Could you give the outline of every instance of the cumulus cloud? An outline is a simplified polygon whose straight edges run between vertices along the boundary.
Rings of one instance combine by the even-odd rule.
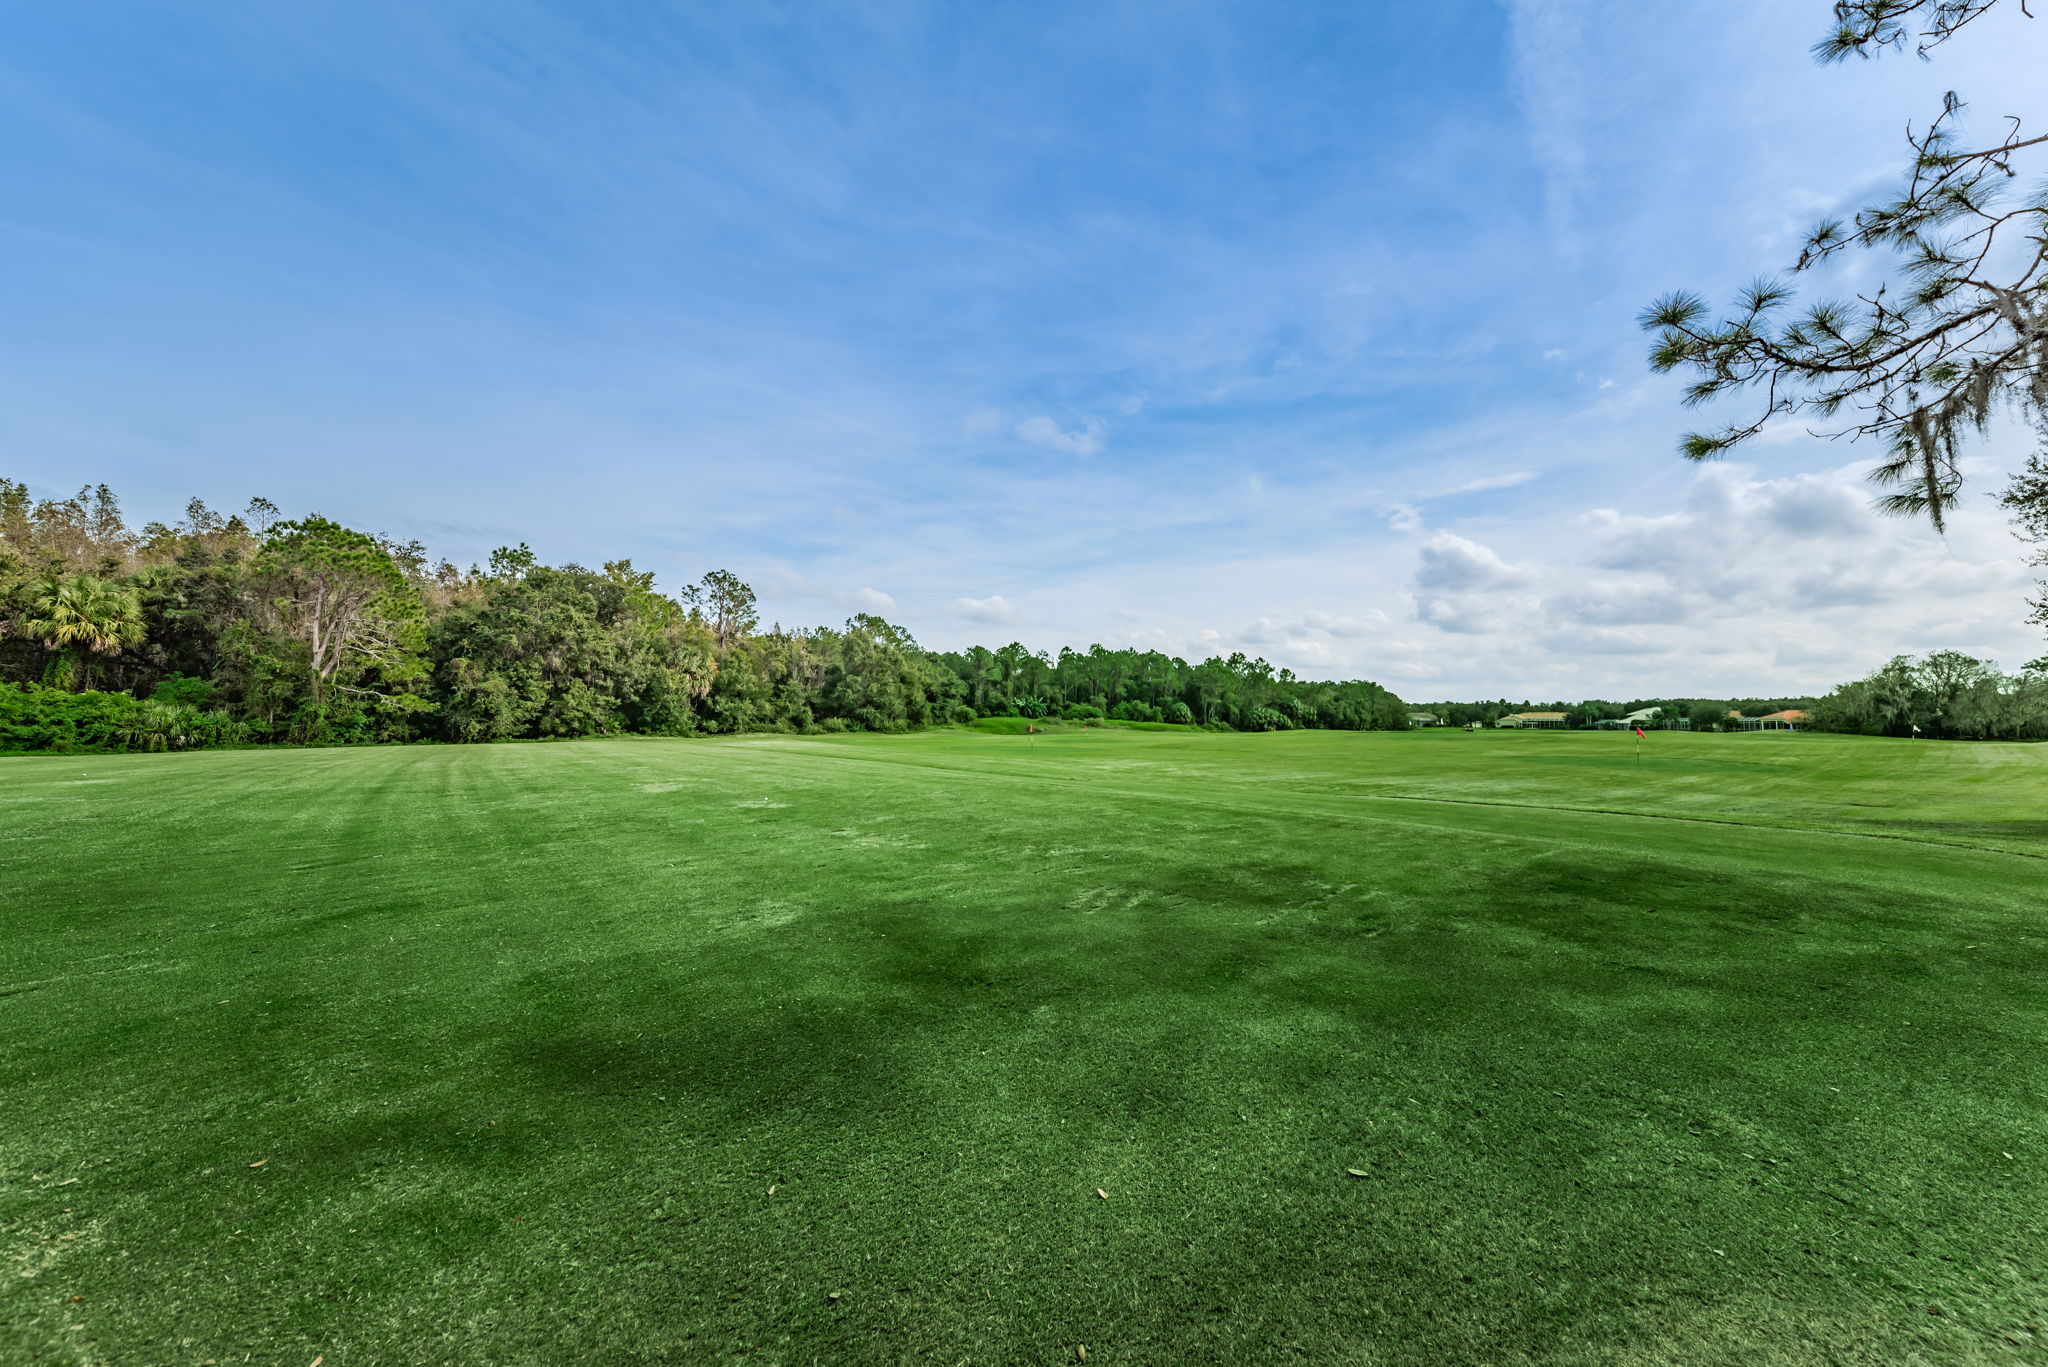
[[[1772,524],[1793,535],[1805,537],[1825,536],[1861,540],[1877,530],[1865,497],[1838,482],[1807,476],[1774,482],[1777,487],[1767,493],[1764,503],[1764,514]]]
[[[1869,491],[1855,468],[1766,478],[1741,465],[1724,464],[1695,473],[1676,509],[1644,515],[1597,507],[1566,521],[1570,535],[1543,537],[1518,555],[1445,530],[1420,544],[1411,583],[1413,617],[1437,642],[1438,655],[1511,667],[1533,682],[1526,692],[1568,696],[1822,688],[1858,674],[1894,652],[1949,647],[2014,662],[2032,647],[2021,620],[2029,576],[1992,510],[1959,510],[1945,539],[1918,522],[1886,519],[1871,511]]]
[[[1537,600],[1527,591],[1536,577],[1527,568],[1510,564],[1488,546],[1448,532],[1438,532],[1423,542],[1415,583],[1416,618],[1453,634],[1477,634],[1504,631],[1533,614]]]
[[[1292,634],[1286,625],[1270,617],[1259,617],[1249,623],[1237,633],[1237,639],[1247,645],[1268,646],[1286,641]]]
[[[1420,554],[1421,566],[1416,577],[1418,587],[1428,590],[1463,591],[1514,586],[1526,582],[1530,576],[1527,570],[1510,565],[1490,548],[1450,532],[1438,532],[1423,543]]]
[[[1017,612],[1007,599],[1000,595],[992,595],[986,598],[978,599],[966,597],[957,598],[950,604],[953,614],[963,619],[984,624],[1005,624],[1015,622],[1018,618]]]
[[[1692,616],[1692,598],[1653,578],[1634,581],[1606,581],[1552,596],[1544,601],[1542,611],[1545,618],[1598,626],[1679,625]]]
[[[1088,418],[1071,428],[1064,428],[1049,416],[1039,415],[1027,419],[1017,425],[1014,435],[1030,444],[1082,457],[1092,456],[1103,449],[1104,424],[1100,418]]]
[[[893,610],[897,601],[890,595],[870,587],[864,587],[853,591],[835,596],[835,601],[842,607],[857,611],[877,614]]]

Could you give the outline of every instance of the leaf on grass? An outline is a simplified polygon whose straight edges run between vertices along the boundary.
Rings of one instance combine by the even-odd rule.
[[[266,1164],[268,1160],[266,1157],[266,1159],[253,1162],[248,1165],[251,1168],[258,1168]]]
[[[1354,1168],[1347,1168],[1346,1171],[1349,1175],[1359,1178],[1365,1178],[1369,1176],[1369,1172]]]
[[[1096,1194],[1103,1199],[1109,1199],[1109,1194],[1103,1189],[1097,1187]]]

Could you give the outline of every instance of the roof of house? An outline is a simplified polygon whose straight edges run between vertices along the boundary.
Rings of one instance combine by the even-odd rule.
[[[1810,714],[1804,710],[1798,709],[1787,709],[1768,714],[1758,720],[1805,721],[1810,719]]]
[[[1561,720],[1567,717],[1568,713],[1560,711],[1533,711],[1521,713],[1508,714],[1510,718],[1529,720],[1539,719],[1544,720]]]

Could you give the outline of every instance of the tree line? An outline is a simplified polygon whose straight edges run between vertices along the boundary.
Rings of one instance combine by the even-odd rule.
[[[1935,651],[1919,659],[1901,655],[1862,679],[1843,684],[1813,704],[1814,723],[1821,729],[1860,734],[1987,740],[2048,738],[2048,656],[2031,662],[2017,675],[2004,673],[1991,662],[1954,651]]]
[[[1419,707],[1446,724],[1491,726],[1502,716],[1533,711],[1563,712],[1566,727],[1587,727],[1656,706],[1660,712],[1650,729],[1739,730],[1742,718],[1758,718],[1789,709],[1807,712],[1809,729],[1852,734],[1980,740],[2048,739],[2048,656],[2029,662],[2016,675],[2003,672],[1993,662],[1948,649],[1920,657],[1898,656],[1865,678],[1844,683],[1822,696],[1725,699],[1691,698],[1642,698],[1623,703],[1600,700],[1543,703],[1496,701],[1428,703]]]
[[[180,520],[131,529],[106,485],[38,502],[21,482],[0,479],[0,749],[171,749],[224,744],[483,741],[619,734],[727,734],[748,731],[893,731],[1004,716],[1260,730],[1404,728],[1408,708],[1376,683],[1307,681],[1239,653],[1194,664],[1160,653],[1102,648],[1036,653],[1019,644],[942,653],[923,650],[903,628],[863,613],[836,627],[762,626],[753,588],[722,569],[671,595],[628,560],[547,566],[524,544],[495,550],[485,565],[459,568],[419,544],[367,533],[316,515],[290,519],[261,497],[230,516],[193,499]]]

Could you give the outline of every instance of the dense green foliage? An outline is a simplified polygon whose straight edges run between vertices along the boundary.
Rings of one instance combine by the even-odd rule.
[[[0,752],[45,750],[60,753],[100,750],[166,751],[243,743],[245,728],[225,710],[200,706],[211,697],[211,689],[202,682],[174,676],[162,682],[148,700],[138,700],[129,694],[97,691],[74,692],[30,683],[0,684]]]
[[[76,693],[32,684],[0,685],[0,749],[23,750],[46,749],[61,751],[123,747],[122,734],[141,705],[127,694],[88,691]]]
[[[1871,735],[1948,737],[1979,739],[2048,739],[2048,659],[2034,661],[2020,676],[2006,675],[1990,663],[1953,651],[1940,651],[1918,660],[1898,656],[1866,678],[1841,686],[1814,705],[1814,720],[1822,729]]]
[[[168,679],[203,687],[205,696],[178,698],[193,714],[153,706],[143,729],[70,724],[55,701],[22,710],[1,743],[12,749],[177,748],[187,744],[535,739],[601,735],[904,730],[989,716],[1181,723],[1250,730],[1403,728],[1407,709],[1377,684],[1306,681],[1239,654],[1192,664],[1154,652],[1091,650],[1050,656],[1015,645],[943,655],[924,651],[903,629],[864,613],[837,628],[761,629],[753,590],[729,571],[713,571],[672,598],[626,559],[592,569],[542,564],[525,545],[497,550],[483,568],[434,563],[419,543],[393,543],[316,516],[287,522],[263,499],[228,519],[195,500],[176,527],[153,523],[133,534],[105,486],[35,503],[22,484],[0,479],[0,680],[147,698]]]
[[[1146,733],[1065,727],[1056,734],[610,739],[548,746],[427,746],[4,760],[1,1192],[0,1362],[111,1363],[832,1363],[1101,1363],[1654,1364],[2022,1363],[2048,1358],[2048,1165],[2043,1156],[2048,747],[1804,735],[1626,737],[1604,732]]]
[[[1097,645],[1084,652],[1063,649],[1055,659],[1014,644],[995,651],[980,648],[936,657],[961,684],[964,698],[978,714],[1198,724],[1257,731],[1305,729],[1367,730],[1404,728],[1409,709],[1394,695],[1372,683],[1311,681],[1238,653],[1193,665],[1156,651],[1113,650]]]

